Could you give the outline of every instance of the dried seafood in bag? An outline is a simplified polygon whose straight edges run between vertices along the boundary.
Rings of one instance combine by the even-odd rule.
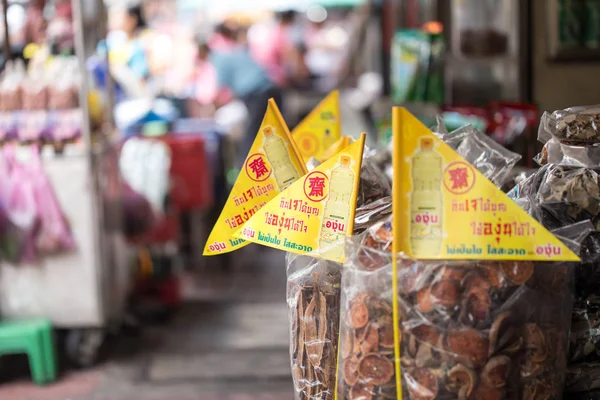
[[[571,269],[567,263],[499,262],[477,262],[421,261],[401,259],[398,266],[399,331],[403,395],[407,399],[561,399],[566,364],[569,321],[571,313]],[[338,371],[338,395],[340,399],[367,398],[396,398],[394,373],[393,326],[392,312],[391,223],[386,220],[351,240],[343,277],[340,322],[340,351]]]
[[[570,145],[587,145],[600,143],[600,106],[585,106],[581,107],[574,107],[543,114],[541,120],[538,136],[538,138],[544,144],[552,137],[556,138],[560,143]]]

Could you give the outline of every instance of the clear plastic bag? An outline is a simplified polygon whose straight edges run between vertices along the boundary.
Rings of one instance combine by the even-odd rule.
[[[590,145],[600,143],[600,105],[588,106],[574,107],[543,114],[541,120],[538,132],[538,140],[543,143],[547,142],[553,137],[557,139],[562,144],[579,146],[584,145]]]
[[[578,167],[596,168],[600,168],[600,144],[596,144],[581,146],[563,144],[554,137],[546,142],[541,152],[533,159],[540,165],[550,164],[554,165]]]
[[[333,399],[334,395],[336,380],[339,328],[341,264],[315,258],[288,253],[286,260],[287,272],[287,298],[290,322],[290,354],[296,399]],[[361,231],[391,214],[391,189],[385,177],[370,160],[368,156],[363,160],[355,219],[354,232]]]
[[[405,399],[561,399],[567,358],[567,346],[572,299],[572,267],[566,263],[498,262],[432,262],[403,259],[398,264],[398,293],[402,383]],[[340,355],[338,363],[338,395],[340,399],[365,398],[396,398],[394,344],[392,310],[392,270],[390,249],[391,238],[391,221],[386,221],[351,239],[347,247],[348,258],[344,268],[340,320]],[[566,242],[575,249],[579,233],[577,229],[571,229],[575,238]]]
[[[456,151],[460,156],[471,164],[480,172],[498,186],[500,186],[504,183],[512,169],[521,158],[519,154],[511,152],[472,126],[468,125],[449,133],[440,135],[443,141]]]
[[[296,399],[333,399],[335,386],[337,345],[338,337],[341,264],[289,253],[286,260],[288,276],[287,291],[287,299],[290,312],[290,351],[292,370]]]

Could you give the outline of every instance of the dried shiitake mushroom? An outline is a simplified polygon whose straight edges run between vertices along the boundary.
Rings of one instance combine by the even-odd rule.
[[[474,370],[457,363],[447,374],[446,385],[446,389],[451,392],[457,394],[460,400],[465,400],[470,397],[477,383],[477,376]]]
[[[420,400],[433,400],[437,398],[439,391],[439,384],[438,377],[428,369],[422,368],[418,368],[403,372],[411,399]]]
[[[394,377],[394,364],[390,359],[377,353],[366,354],[359,362],[358,371],[361,380],[371,385],[383,385],[389,382]]]
[[[506,386],[511,366],[511,358],[501,355],[491,358],[487,363],[481,373],[481,380],[486,386],[494,388],[501,388]]]
[[[446,339],[447,345],[447,350],[460,362],[470,367],[480,367],[484,365],[487,359],[489,350],[489,342],[488,338],[477,330],[468,328],[464,328],[449,332]]]

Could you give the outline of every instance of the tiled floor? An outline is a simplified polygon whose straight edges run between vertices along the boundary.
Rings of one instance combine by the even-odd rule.
[[[95,369],[83,372],[70,372],[65,374],[57,384],[42,388],[29,384],[26,375],[19,381],[11,381],[0,385],[0,400],[293,400],[293,393],[289,369],[287,312],[285,300],[285,267],[283,254],[249,246],[236,254],[236,264],[230,274],[207,270],[184,277],[185,293],[190,300],[167,325],[145,327],[141,335],[134,337],[119,337],[108,361]]]

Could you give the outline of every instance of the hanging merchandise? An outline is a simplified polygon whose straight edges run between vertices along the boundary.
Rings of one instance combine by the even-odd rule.
[[[271,98],[263,122],[242,169],[233,187],[223,210],[210,235],[204,250],[204,255],[215,255],[234,251],[248,244],[242,239],[233,237],[235,232],[268,202],[295,182],[307,172],[303,160],[275,103]]]
[[[10,220],[19,228],[26,232],[27,237],[22,262],[35,262],[39,257],[60,252],[74,250],[75,242],[60,207],[49,180],[45,174],[37,146],[31,146],[25,147],[8,145],[3,148],[3,154],[7,161],[9,173],[6,177],[8,191],[4,203]]]
[[[305,162],[313,157],[322,162],[327,160],[325,153],[329,148],[341,138],[341,118],[339,100],[339,93],[337,90],[332,92],[316,107],[311,112],[291,133]]]
[[[121,150],[119,164],[121,173],[124,179],[134,191],[145,197],[151,204],[154,210],[161,211],[164,209],[169,188],[169,173],[171,165],[171,155],[168,146],[160,141],[133,137],[126,141]]]

